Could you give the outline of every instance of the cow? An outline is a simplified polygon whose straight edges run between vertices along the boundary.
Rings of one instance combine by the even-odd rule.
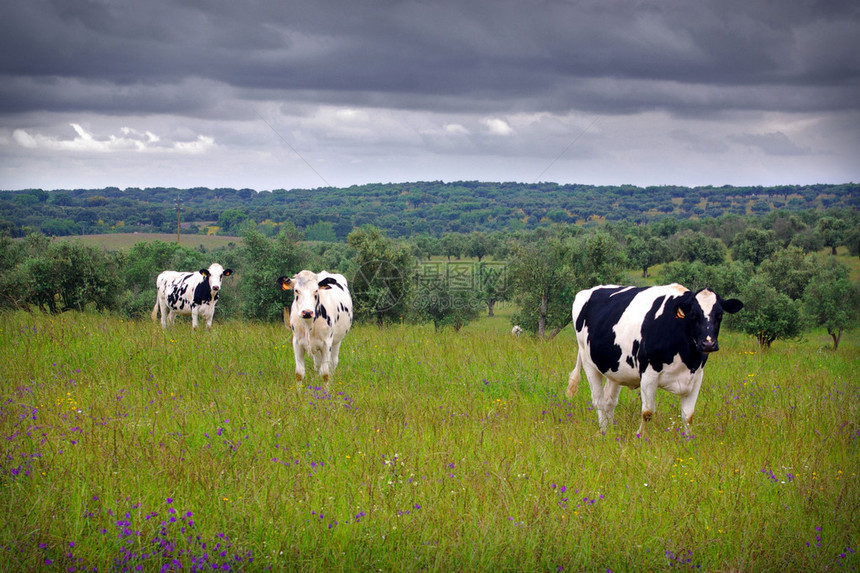
[[[305,376],[305,356],[309,351],[313,357],[315,370],[321,376],[327,385],[337,366],[340,345],[351,327],[353,315],[353,306],[346,278],[339,274],[332,274],[325,271],[315,273],[308,270],[303,270],[292,277],[280,276],[278,282],[283,290],[293,290],[294,298],[288,316],[286,307],[283,311],[285,324],[292,330],[296,381],[301,382]]]
[[[600,431],[605,432],[611,423],[621,387],[640,388],[642,406],[638,434],[643,436],[646,424],[656,412],[656,389],[661,388],[680,396],[681,414],[685,430],[689,431],[703,378],[703,370],[709,354],[718,350],[718,336],[723,313],[735,313],[743,308],[743,303],[736,299],[725,300],[708,288],[694,293],[679,283],[662,286],[642,287],[604,285],[577,292],[572,307],[572,317],[578,345],[576,364],[569,377],[566,395],[571,400],[578,388],[580,369],[584,370],[591,389],[592,404],[597,411]]]
[[[514,337],[518,337],[522,335],[523,330],[522,329],[519,325],[516,325],[512,327],[511,333]]]
[[[152,319],[157,321],[159,309],[161,313],[161,325],[163,329],[174,324],[176,315],[191,315],[192,329],[196,329],[198,325],[198,317],[202,317],[206,322],[207,329],[211,327],[223,277],[232,275],[232,269],[224,269],[219,263],[214,263],[207,269],[202,269],[196,272],[162,271],[157,278],[157,299],[152,312]]]

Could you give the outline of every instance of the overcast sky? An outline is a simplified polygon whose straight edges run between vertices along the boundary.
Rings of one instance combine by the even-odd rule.
[[[474,0],[436,1],[242,0],[4,0],[0,24],[0,189],[131,187],[247,187],[259,190],[430,180],[463,180],[654,185],[763,185],[860,182],[860,1],[822,0],[596,0],[592,1]]]

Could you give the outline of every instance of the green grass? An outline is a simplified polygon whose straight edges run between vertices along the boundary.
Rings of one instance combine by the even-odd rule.
[[[90,235],[57,237],[58,240],[66,240],[79,241],[84,244],[112,251],[116,251],[129,249],[139,242],[147,242],[157,240],[170,243],[175,242],[177,238],[176,234],[158,233],[112,233]],[[230,243],[241,244],[243,240],[239,237],[191,234],[181,234],[180,243],[183,247],[192,248],[203,247],[210,250],[229,246]]]
[[[186,320],[164,334],[157,325],[96,314],[4,314],[0,331],[2,460],[0,474],[0,567],[3,571],[144,570],[190,568],[201,560],[242,570],[527,571],[641,571],[699,569],[706,571],[813,571],[857,569],[860,540],[860,384],[860,336],[850,332],[834,354],[824,333],[762,353],[751,338],[724,331],[720,351],[709,362],[691,436],[679,429],[677,398],[660,391],[657,416],[645,437],[638,437],[639,394],[623,390],[612,429],[601,436],[585,384],[571,403],[563,395],[576,350],[571,331],[546,342],[511,336],[506,306],[495,319],[482,319],[457,334],[421,326],[356,326],[343,343],[340,366],[328,392],[312,374],[303,388],[294,384],[290,335],[282,325],[220,322],[209,332],[192,332]]]

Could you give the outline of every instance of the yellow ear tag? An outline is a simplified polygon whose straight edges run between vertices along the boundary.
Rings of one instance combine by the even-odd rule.
[[[282,290],[287,291],[287,290],[291,290],[291,285],[290,287],[289,283],[282,283]]]
[[[685,315],[681,308],[678,308],[676,312],[676,318],[681,319],[685,318]]]

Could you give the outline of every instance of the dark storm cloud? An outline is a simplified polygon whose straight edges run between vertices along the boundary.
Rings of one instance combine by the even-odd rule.
[[[602,184],[756,184],[860,181],[860,33],[860,4],[854,0],[702,0],[476,0],[404,1],[188,0],[6,0],[0,19],[0,187],[199,186],[271,188],[421,179],[546,180]]]
[[[638,2],[622,0],[583,2],[388,2],[107,2],[79,0],[11,0],[0,24],[0,113],[96,110],[103,113],[225,113],[214,100],[219,97],[304,100],[319,103],[348,101],[364,105],[410,109],[549,111],[583,110],[618,114],[657,108],[684,114],[728,109],[803,110],[856,108],[859,97],[860,4],[853,2]]]

